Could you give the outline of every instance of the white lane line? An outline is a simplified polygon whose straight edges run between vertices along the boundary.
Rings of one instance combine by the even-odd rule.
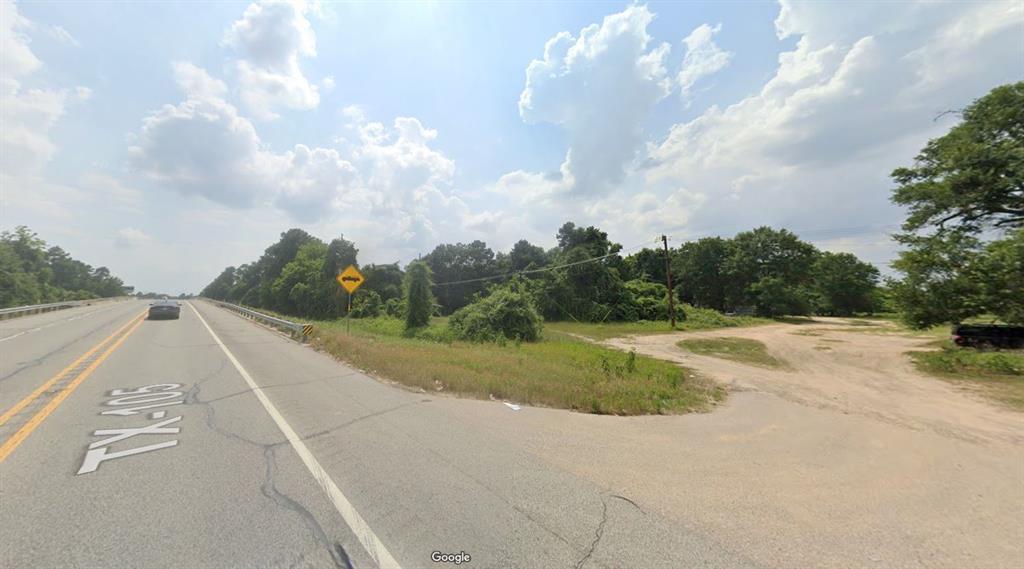
[[[45,329],[58,324],[75,320],[113,308],[113,306],[103,308],[82,314],[77,315],[72,317],[34,328],[22,331],[17,333],[0,339],[1,342],[18,337],[25,334],[34,332]]]
[[[401,569],[398,563],[355,508],[330,477],[300,438],[245,369],[220,339],[195,307],[189,302],[187,303],[245,381],[296,452],[322,489],[326,492],[332,503],[368,553],[381,569]]]

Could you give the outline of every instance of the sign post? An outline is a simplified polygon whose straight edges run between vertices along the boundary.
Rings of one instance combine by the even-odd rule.
[[[350,325],[349,321],[352,305],[352,296],[357,289],[365,282],[365,278],[354,265],[348,265],[336,278],[337,282],[348,292],[348,305],[346,314],[347,332],[350,332]]]

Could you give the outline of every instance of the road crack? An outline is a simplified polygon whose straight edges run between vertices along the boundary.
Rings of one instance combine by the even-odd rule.
[[[278,490],[275,483],[276,461],[276,455],[274,445],[264,445],[264,456],[266,465],[265,480],[261,487],[262,494],[278,505],[299,515],[311,533],[314,540],[319,543],[328,551],[335,566],[340,569],[354,569],[351,560],[340,543],[331,542],[323,528],[311,512],[295,500]]]
[[[354,565],[341,543],[331,542],[323,528],[310,511],[294,499],[279,491],[275,484],[276,462],[275,448],[288,442],[287,440],[269,443],[258,442],[233,432],[218,425],[216,411],[213,402],[223,398],[206,401],[199,399],[203,382],[217,375],[218,370],[195,382],[186,394],[184,400],[184,404],[203,406],[206,412],[206,425],[210,430],[228,438],[262,449],[265,465],[265,474],[261,489],[262,494],[279,506],[298,514],[310,532],[315,543],[327,550],[335,567],[339,569],[354,569]],[[297,559],[295,563],[305,563],[305,553]]]
[[[630,499],[620,495],[612,494],[610,497],[619,499],[629,503],[635,507],[639,511],[646,516],[646,513],[637,503]]]
[[[592,555],[600,541],[603,535],[604,528],[608,519],[607,504],[606,500],[602,497],[602,517],[595,531],[595,535],[594,539],[581,559],[575,564],[574,569],[582,569]]]

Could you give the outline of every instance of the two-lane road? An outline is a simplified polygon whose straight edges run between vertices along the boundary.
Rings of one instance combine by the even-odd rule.
[[[146,303],[128,300],[0,322],[0,556],[0,567],[442,567],[455,565],[434,560],[439,554],[468,554],[468,567],[746,567],[752,564],[703,535],[642,511],[625,497],[593,485],[476,429],[433,397],[389,386],[231,313],[202,302],[185,303],[180,320],[143,320]]]

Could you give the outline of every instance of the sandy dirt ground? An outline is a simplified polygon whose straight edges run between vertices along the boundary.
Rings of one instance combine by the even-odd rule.
[[[702,533],[767,568],[1024,568],[1024,415],[999,407],[937,379],[918,375],[903,352],[922,346],[921,338],[838,330],[843,322],[825,320],[812,324],[770,326],[613,339],[607,344],[682,363],[730,386],[729,401],[710,413],[677,416],[607,417],[528,407],[515,412],[501,404],[449,399],[441,401],[475,428],[490,432],[608,490],[609,495],[627,497],[645,514],[673,520],[685,531]],[[685,337],[749,337],[766,343],[770,353],[791,365],[787,371],[767,370],[685,352],[674,344]]]
[[[782,324],[681,334],[641,336],[610,340],[607,344],[622,349],[635,349],[639,353],[684,364],[729,385],[733,391],[750,390],[768,392],[798,404],[864,416],[918,430],[928,430],[947,436],[975,442],[1002,441],[1024,444],[1024,416],[1017,412],[1000,408],[963,388],[925,376],[916,371],[906,352],[923,349],[930,339],[892,333],[872,333],[866,326],[848,326],[843,319],[818,318],[811,324]],[[715,338],[734,337],[758,340],[766,345],[769,354],[789,365],[786,370],[770,370],[684,351],[675,345],[683,338]],[[878,332],[892,328],[880,323]]]

